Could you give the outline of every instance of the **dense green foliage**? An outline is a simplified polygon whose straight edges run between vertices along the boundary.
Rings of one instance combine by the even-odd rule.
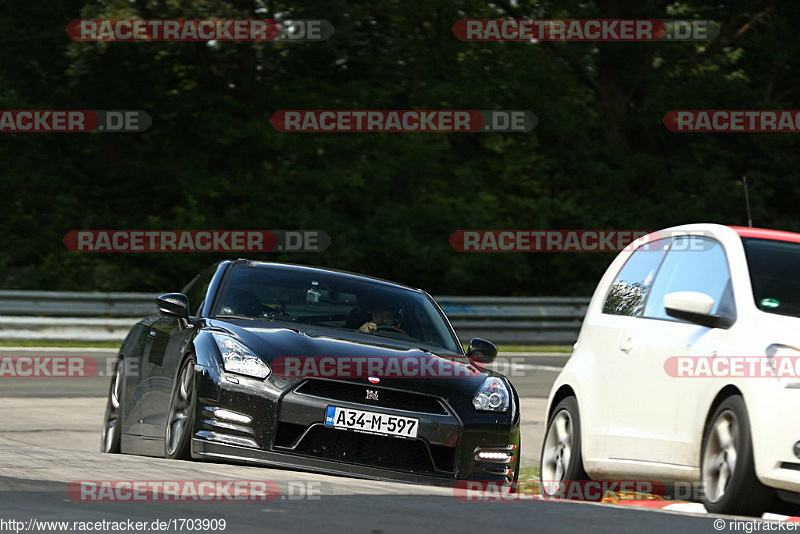
[[[71,229],[320,229],[331,235],[332,246],[323,253],[265,254],[253,257],[334,267],[375,275],[425,288],[436,294],[589,295],[612,255],[603,253],[457,253],[447,239],[457,229],[656,229],[680,223],[706,221],[740,225],[746,222],[741,176],[747,174],[756,224],[797,231],[800,155],[798,134],[692,134],[668,132],[661,119],[671,109],[796,109],[800,86],[799,49],[800,5],[796,0],[649,1],[627,0],[501,2],[426,0],[320,1],[292,2],[249,0],[52,0],[9,4],[0,11],[0,109],[144,109],[153,117],[153,126],[143,134],[0,134],[0,288],[157,291],[175,289],[201,268],[224,256],[217,254],[74,253],[65,249],[61,239]],[[85,43],[70,41],[64,27],[74,18],[271,18],[277,15],[328,19],[336,29],[332,39],[319,43]],[[442,109],[530,109],[539,117],[538,127],[528,134],[293,134],[276,132],[269,124],[270,113],[280,109]],[[710,43],[539,43],[461,42],[452,35],[452,24],[462,18],[508,18],[709,18],[722,24],[722,35]]]

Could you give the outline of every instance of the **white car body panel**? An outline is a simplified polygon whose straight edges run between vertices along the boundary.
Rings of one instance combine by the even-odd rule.
[[[695,232],[711,235],[722,244],[727,257],[736,309],[736,321],[729,329],[711,328],[690,323],[601,313],[607,294],[633,250],[621,252],[613,261],[598,284],[588,308],[575,350],[552,387],[547,404],[548,414],[554,407],[554,398],[563,387],[573,390],[580,410],[583,464],[588,476],[598,480],[619,480],[700,481],[701,444],[704,428],[715,398],[725,387],[736,387],[743,396],[750,420],[756,475],[767,486],[800,493],[800,461],[793,451],[794,444],[800,440],[800,419],[796,414],[800,399],[800,389],[783,388],[774,377],[745,378],[670,377],[663,367],[667,359],[676,356],[765,356],[766,347],[774,343],[800,348],[800,319],[760,311],[755,304],[743,245],[737,230],[716,224],[697,224],[669,228],[659,233],[674,235]],[[782,461],[799,467],[792,469],[780,468]]]

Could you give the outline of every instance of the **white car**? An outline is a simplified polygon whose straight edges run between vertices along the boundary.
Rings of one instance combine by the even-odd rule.
[[[547,404],[547,429],[541,456],[541,486],[545,495],[552,495],[568,481],[597,480],[680,482],[701,489],[699,498],[710,512],[761,516],[779,498],[797,504],[800,487],[800,382],[797,375],[800,352],[800,233],[707,224],[694,224],[670,228],[642,238],[617,256],[601,280],[590,302],[574,352],[552,387]]]

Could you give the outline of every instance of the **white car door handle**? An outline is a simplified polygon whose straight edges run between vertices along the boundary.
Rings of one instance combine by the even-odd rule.
[[[620,343],[620,350],[626,353],[630,352],[632,350],[633,346],[633,338],[630,336],[625,336]]]

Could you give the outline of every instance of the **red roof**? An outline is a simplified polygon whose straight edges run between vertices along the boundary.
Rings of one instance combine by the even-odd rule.
[[[780,241],[800,243],[800,233],[789,232],[769,229],[733,226],[732,226],[730,227],[737,232],[740,237],[745,237]]]

